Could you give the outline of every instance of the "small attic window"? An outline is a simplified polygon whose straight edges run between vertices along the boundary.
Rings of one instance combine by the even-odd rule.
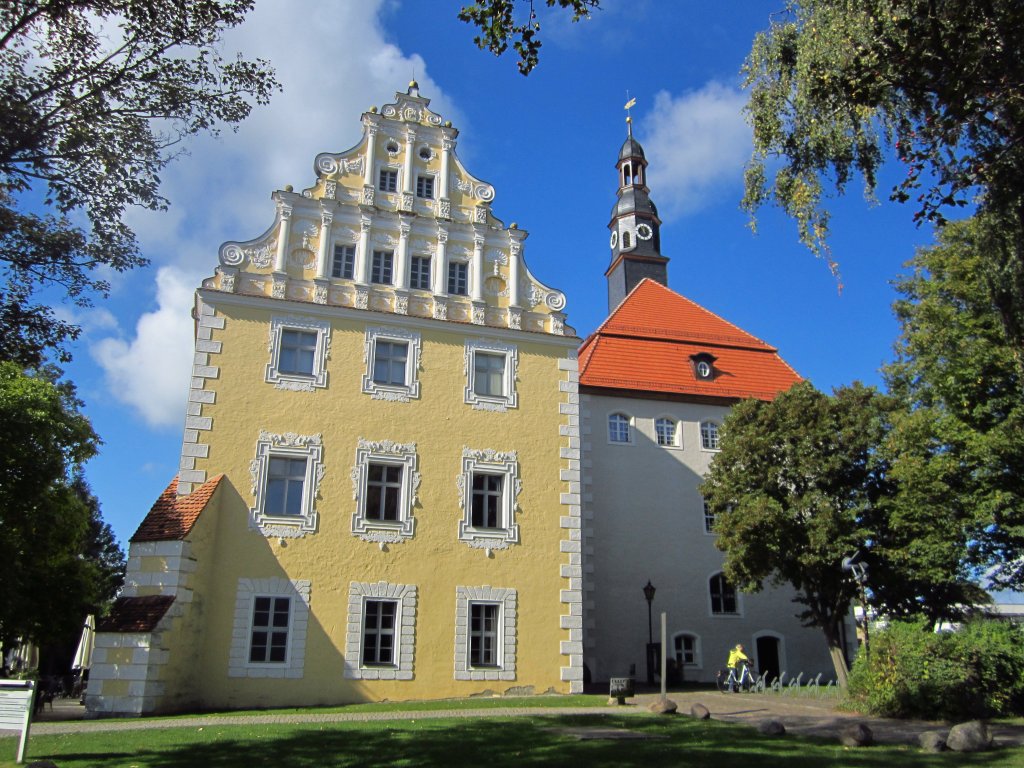
[[[432,157],[432,152],[429,146],[424,146],[419,149],[419,157],[425,161],[429,161]]]
[[[391,155],[397,155],[400,149],[398,143],[393,139],[388,141],[385,148],[387,152]]]
[[[714,363],[716,358],[708,353],[699,353],[691,356],[691,360],[696,378],[700,380],[711,381],[715,376]]]

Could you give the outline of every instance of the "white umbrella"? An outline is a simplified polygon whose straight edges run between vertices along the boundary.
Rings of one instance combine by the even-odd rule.
[[[77,647],[72,666],[72,670],[88,670],[91,666],[91,659],[93,651],[95,631],[95,620],[93,615],[88,615],[85,622],[79,642]]]

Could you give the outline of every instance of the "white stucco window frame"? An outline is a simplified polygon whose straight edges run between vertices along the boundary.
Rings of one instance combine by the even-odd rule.
[[[422,340],[419,332],[396,328],[378,327],[368,327],[365,332],[364,349],[364,358],[365,372],[362,378],[362,392],[369,395],[374,399],[396,402],[408,402],[413,399],[418,399],[420,395],[419,371],[422,351]],[[407,354],[405,376],[405,381],[402,385],[382,384],[374,381],[373,372],[378,341],[403,343],[407,344]]]
[[[270,358],[265,370],[265,381],[274,385],[277,389],[312,392],[319,388],[326,388],[328,379],[326,363],[330,356],[331,328],[329,321],[289,316],[277,316],[271,318],[268,347]],[[317,333],[317,339],[311,375],[287,373],[279,371],[279,364],[282,345],[282,333],[286,330],[292,330]]]
[[[672,635],[672,654],[675,654],[676,639],[686,636],[690,637],[694,639],[694,662],[690,663],[683,662],[684,673],[686,669],[701,670],[704,668],[703,661],[703,644],[701,636],[693,631],[684,630],[676,632]]]
[[[670,414],[660,414],[654,418],[652,423],[654,430],[653,435],[655,444],[660,448],[671,450],[681,450],[683,447],[683,424],[681,420]],[[659,442],[658,425],[660,421],[670,421],[674,428],[673,442],[665,444]]]
[[[735,613],[714,612],[710,584],[711,579],[718,575],[725,576],[720,568],[707,574],[704,580],[704,587],[706,596],[708,616],[714,619],[729,620],[738,620],[744,618],[743,592],[733,585],[736,601],[736,609]]]
[[[608,444],[614,446],[632,446],[636,444],[636,427],[635,418],[630,414],[620,410],[609,412],[605,420],[605,436]],[[616,416],[622,416],[626,421],[628,433],[626,441],[613,440],[610,427],[612,418]]]
[[[464,401],[475,409],[496,412],[505,412],[518,406],[518,396],[516,385],[518,374],[518,354],[516,345],[489,340],[478,339],[466,341],[464,351],[464,373],[467,382],[464,394]],[[477,353],[505,356],[505,364],[503,378],[503,395],[482,395],[475,391],[476,378],[475,359]]]
[[[353,486],[353,499],[355,506],[351,526],[353,535],[365,541],[381,544],[399,543],[413,537],[415,530],[415,520],[412,510],[418,502],[418,492],[421,476],[418,470],[417,443],[398,443],[390,440],[370,441],[360,437],[358,441],[355,460],[350,476]],[[385,521],[369,519],[365,516],[365,501],[369,467],[371,463],[403,467],[399,506],[399,521]]]
[[[251,524],[267,537],[300,537],[317,530],[318,518],[315,504],[324,472],[322,434],[302,435],[294,433],[279,434],[261,430],[256,446],[255,458],[250,462],[251,488],[254,504],[250,509]],[[264,508],[269,466],[271,457],[306,458],[306,473],[304,478],[301,515],[266,515]]]
[[[721,424],[718,420],[711,418],[705,418],[698,421],[698,438],[701,451],[711,453],[717,453],[721,451]],[[717,447],[705,447],[704,432],[705,425],[713,425],[715,429],[715,438],[717,443]]]
[[[374,583],[351,581],[349,588],[344,677],[348,679],[375,680],[412,680],[414,675],[416,618],[418,590],[416,585],[387,583],[382,581]],[[391,600],[397,603],[397,614],[395,620],[395,663],[391,665],[362,665],[365,605],[367,600]]]
[[[490,681],[514,681],[516,676],[517,622],[517,591],[511,588],[456,586],[455,668],[454,673],[455,680]],[[470,607],[471,603],[498,604],[499,610],[498,663],[496,667],[474,667],[470,665]]]
[[[389,160],[376,160],[374,165],[373,174],[373,187],[377,194],[389,196],[387,199],[394,199],[395,196],[401,195],[404,187],[404,165],[400,162]],[[379,185],[380,173],[385,170],[396,172],[396,187],[395,191],[382,190]],[[404,142],[399,142],[400,149],[399,155]]]
[[[309,619],[311,582],[307,580],[292,580],[277,578],[239,578],[237,588],[232,637],[228,663],[228,677],[301,679],[303,675],[306,641]],[[290,597],[290,609],[287,657],[284,663],[250,662],[249,655],[252,632],[253,604],[256,597]]]
[[[461,471],[456,480],[462,514],[458,529],[458,538],[473,548],[481,548],[489,551],[508,548],[511,544],[519,544],[519,526],[515,519],[518,506],[518,497],[522,488],[516,451],[501,452],[494,449],[475,449],[463,447]],[[476,472],[503,476],[501,507],[503,525],[497,528],[479,528],[472,525],[472,508],[473,476]]]

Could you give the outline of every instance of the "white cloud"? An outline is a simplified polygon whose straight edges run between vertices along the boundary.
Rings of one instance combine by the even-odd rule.
[[[193,326],[190,316],[198,277],[170,266],[157,271],[157,310],[142,315],[136,325],[134,337],[130,340],[108,337],[90,346],[91,355],[103,369],[109,390],[116,399],[134,408],[150,427],[182,426],[193,352]]]
[[[197,136],[187,144],[189,154],[173,162],[163,174],[162,192],[171,203],[168,212],[132,211],[128,218],[144,253],[156,268],[158,309],[139,317],[133,334],[121,334],[92,345],[92,355],[103,368],[113,396],[135,408],[151,426],[181,425],[192,353],[191,322],[192,293],[203,277],[214,274],[219,246],[227,240],[248,240],[259,236],[274,223],[275,211],[269,195],[290,183],[297,191],[313,185],[313,160],[318,152],[347,150],[361,139],[361,126],[355,115],[386,103],[415,76],[422,94],[431,98],[431,108],[457,123],[460,116],[430,76],[420,55],[406,54],[388,41],[379,21],[384,0],[363,0],[357,3],[326,3],[315,0],[260,0],[243,25],[227,34],[221,50],[229,59],[237,49],[247,57],[269,59],[283,88],[267,107],[257,107],[236,132],[226,131],[219,137]]]
[[[656,94],[653,110],[639,122],[645,129],[642,141],[649,164],[648,183],[664,221],[697,211],[718,201],[726,194],[736,194],[751,147],[750,133],[741,113],[747,99],[739,90],[711,81],[700,90],[688,92],[676,97],[665,91]]]

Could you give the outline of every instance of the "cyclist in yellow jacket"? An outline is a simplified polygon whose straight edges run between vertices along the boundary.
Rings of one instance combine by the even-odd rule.
[[[741,672],[741,665],[750,664],[750,658],[745,654],[743,644],[737,644],[730,652],[728,657],[727,666],[734,671],[734,679],[739,680]],[[735,684],[731,678],[729,688],[730,692],[734,692],[735,688]]]

